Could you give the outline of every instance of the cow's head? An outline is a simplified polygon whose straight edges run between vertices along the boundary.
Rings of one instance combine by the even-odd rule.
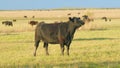
[[[85,24],[83,20],[80,19],[80,17],[72,17],[74,18],[69,17],[69,21],[75,26],[78,28],[79,27]]]
[[[2,22],[3,25],[5,22]]]

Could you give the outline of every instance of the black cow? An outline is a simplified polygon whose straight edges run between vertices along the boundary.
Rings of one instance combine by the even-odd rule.
[[[70,13],[66,14],[69,16],[72,14]]]
[[[35,16],[32,16],[32,18],[35,18]]]
[[[31,26],[38,24],[38,21],[31,21],[27,24],[33,25]]]
[[[80,21],[80,18],[74,17],[73,18],[69,17],[69,21],[68,22],[64,22],[54,23],[48,24],[43,22],[38,24],[35,30],[35,49],[34,56],[36,56],[36,52],[39,45],[39,42],[42,40],[44,43],[44,47],[46,50],[46,55],[49,55],[48,50],[48,43],[53,44],[60,44],[62,55],[64,55],[64,45],[66,45],[67,49],[67,55],[69,55],[69,48],[75,32],[77,28],[78,28],[83,25],[84,25],[84,23],[81,19]]]
[[[27,16],[24,16],[24,18],[27,18]]]
[[[108,19],[106,18],[108,17],[102,17],[101,19],[105,20],[106,23]]]
[[[7,26],[13,26],[13,23],[10,21],[3,21],[2,24],[5,24]]]
[[[16,22],[16,19],[13,19],[13,22]]]
[[[89,17],[87,16],[89,15],[84,15],[82,16],[84,21],[86,22],[84,23],[89,23],[91,21]]]
[[[80,15],[80,12],[78,12],[78,15]]]

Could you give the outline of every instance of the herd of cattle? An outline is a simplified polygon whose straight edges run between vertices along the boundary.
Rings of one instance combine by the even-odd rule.
[[[13,26],[13,22],[16,22],[16,20],[12,20],[14,21],[3,21],[2,24],[8,26]],[[29,21],[28,24],[30,24],[32,26],[38,24],[38,21]]]
[[[11,20],[13,21],[2,21],[2,24],[8,26],[13,26],[13,22],[16,22],[16,19]],[[94,20],[93,18],[89,18],[89,16],[88,15],[84,15],[82,16],[85,21],[85,23],[87,23],[91,21],[95,21]],[[39,21],[37,21],[31,20],[33,21],[29,21],[28,24],[31,24],[29,25],[33,26],[39,23],[37,22]],[[102,17],[101,19],[105,21],[105,22],[110,21],[112,20],[106,17]],[[70,13],[66,14],[69,16],[72,14]],[[24,18],[29,18],[26,16],[24,16]],[[32,16],[32,18],[35,18],[35,16]],[[79,12],[78,14],[80,14]]]

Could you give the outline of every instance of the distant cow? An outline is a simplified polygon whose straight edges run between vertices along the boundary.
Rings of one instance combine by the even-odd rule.
[[[80,12],[78,12],[78,15],[80,15]]]
[[[69,16],[72,14],[70,13],[66,14]]]
[[[35,16],[32,16],[32,18],[35,18]]]
[[[4,21],[1,23],[7,26],[13,26],[13,25],[12,21]]]
[[[27,16],[24,16],[24,18],[27,18]]]
[[[13,22],[16,22],[16,19],[13,19]]]
[[[38,24],[38,21],[31,21],[27,24],[33,25],[31,26]]]
[[[88,15],[84,15],[82,16],[84,19],[88,19]]]
[[[44,43],[44,47],[46,50],[46,55],[49,55],[48,50],[48,43],[53,44],[60,44],[61,50],[62,55],[64,55],[64,48],[65,50],[64,45],[66,45],[67,49],[67,55],[69,55],[69,48],[71,43],[74,36],[74,34],[77,28],[78,28],[83,25],[84,25],[84,23],[81,19],[80,21],[80,18],[74,17],[73,18],[69,17],[69,21],[68,22],[64,22],[54,23],[48,24],[43,22],[38,24],[36,27],[35,32],[35,47],[34,56],[36,56],[36,52],[39,45],[39,42],[42,40]]]
[[[89,23],[91,21],[89,17],[87,16],[89,15],[84,15],[82,16],[84,21],[86,22],[84,23]]]
[[[105,20],[106,23],[107,21],[107,17],[102,17],[101,19]]]

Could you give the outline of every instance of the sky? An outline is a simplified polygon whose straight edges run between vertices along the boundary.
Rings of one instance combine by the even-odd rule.
[[[32,9],[52,9],[67,8],[120,8],[120,0],[0,0],[0,10],[17,10]]]

